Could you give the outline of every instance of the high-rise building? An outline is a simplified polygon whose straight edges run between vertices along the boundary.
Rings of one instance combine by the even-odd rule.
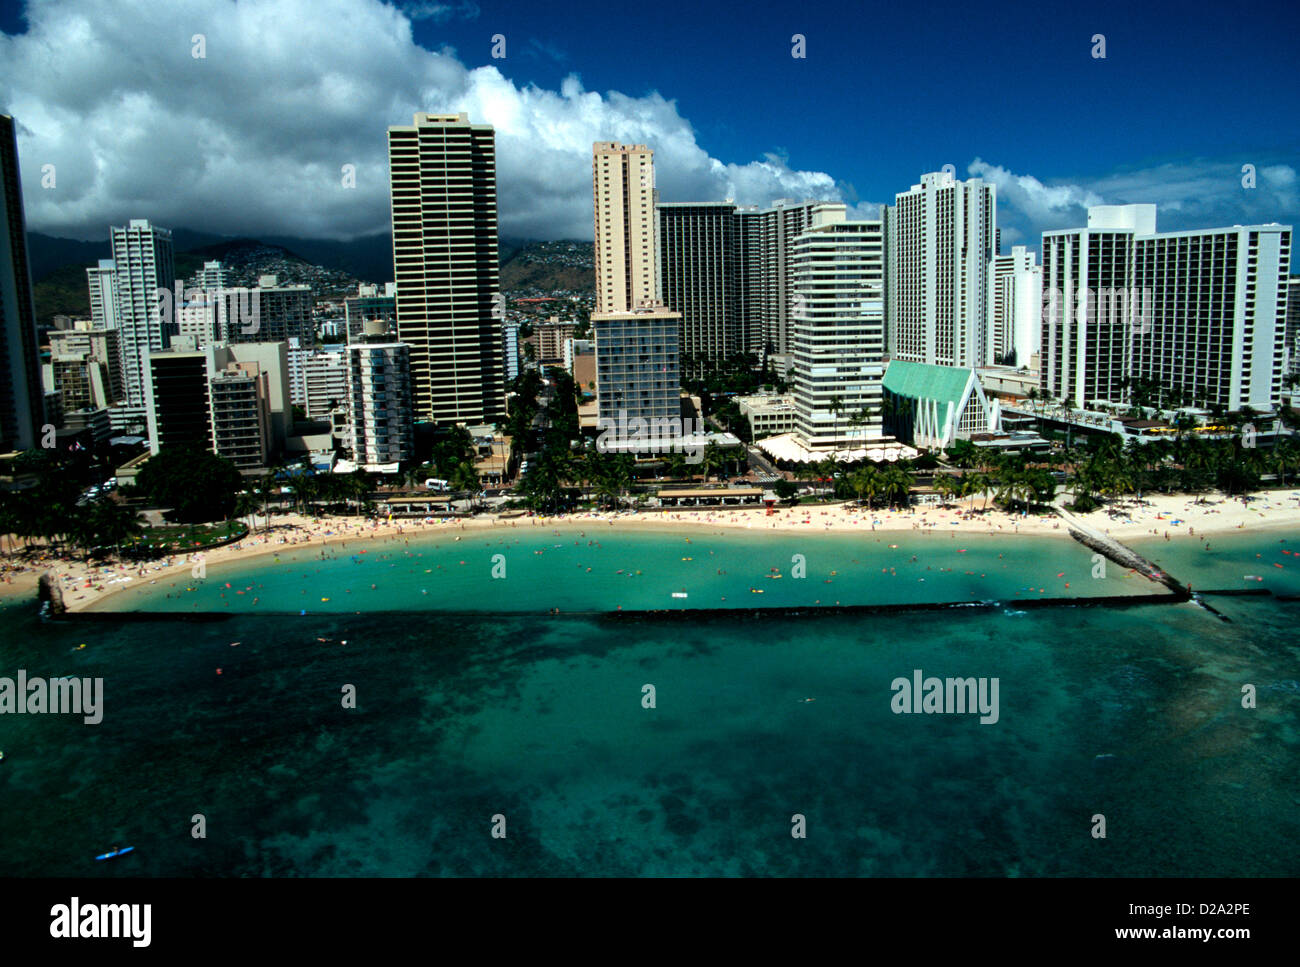
[[[1047,397],[1068,399],[1077,407],[1093,401],[1122,401],[1128,372],[1130,299],[1136,294],[1133,287],[1134,236],[1153,237],[1156,223],[1155,205],[1148,205],[1096,206],[1089,209],[1087,228],[1045,232],[1042,237],[1042,336],[1041,385]]]
[[[790,269],[794,242],[813,222],[814,213],[826,208],[846,210],[842,203],[778,199],[765,209],[738,209],[741,225],[739,237],[746,252],[746,278],[742,288],[749,352],[765,351],[769,346],[774,354],[790,353],[790,327],[794,306],[794,293]]]
[[[592,313],[591,318],[596,353],[598,419],[620,424],[626,420],[679,420],[681,411],[678,339],[681,315],[660,306],[613,313]]]
[[[331,413],[346,406],[349,396],[349,377],[347,357],[343,346],[329,346],[302,359],[303,387],[303,408],[309,418],[315,420],[329,419]]]
[[[1035,254],[1024,246],[1013,246],[1010,254],[995,256],[989,271],[988,322],[989,356],[992,363],[1013,359],[1016,366],[1027,366],[1038,352],[1041,333],[1042,273],[1036,262]]]
[[[891,357],[914,362],[974,368],[991,363],[987,334],[988,269],[995,253],[996,223],[996,186],[978,179],[958,181],[951,172],[924,173],[920,183],[896,195],[896,203],[883,211],[886,239],[886,297],[888,337]]]
[[[304,346],[314,342],[313,303],[311,288],[305,285],[280,286],[275,275],[260,276],[258,287],[250,288],[223,288],[217,303],[217,330],[220,339],[229,343],[286,341],[296,337]]]
[[[382,320],[375,319],[366,322],[362,336],[348,347],[349,394],[348,398],[351,445],[354,460],[359,466],[370,467],[406,462],[414,458],[414,436],[410,384],[409,346],[393,340]]]
[[[0,452],[33,448],[38,445],[45,417],[32,285],[27,249],[26,230],[14,121],[9,115],[0,115],[0,217],[3,221],[0,233]]]
[[[149,440],[151,453],[155,455],[164,447],[189,446],[211,449],[212,431],[208,360],[209,350],[199,350],[190,337],[178,337],[167,350],[146,350],[143,370],[147,377],[145,388]]]
[[[217,290],[199,292],[191,289],[192,299],[181,306],[178,315],[178,332],[182,335],[193,336],[198,347],[202,348],[220,340],[219,316],[220,296]]]
[[[761,354],[771,345],[773,353],[789,352],[790,319],[795,308],[791,259],[795,239],[811,225],[815,212],[847,210],[842,203],[808,201],[799,203],[784,198],[763,209],[736,207],[732,202],[657,204],[659,236],[657,264],[659,297],[670,308],[683,314],[681,345],[682,356],[701,363],[741,353]]]
[[[117,284],[115,262],[110,259],[100,259],[97,266],[86,268],[92,322],[97,329],[117,329],[120,324],[118,313],[116,288]]]
[[[519,357],[520,347],[519,322],[513,319],[506,318],[502,320],[503,350],[503,377],[507,383],[511,383],[520,376]]]
[[[47,379],[47,389],[54,389],[62,395],[65,413],[88,407],[107,408],[121,400],[122,384],[118,343],[119,333],[114,329],[103,330],[94,328],[92,321],[78,320],[74,329],[50,333],[53,387]]]
[[[206,261],[197,275],[198,286],[206,292],[215,292],[227,287],[228,281],[228,272],[222,261]]]
[[[445,115],[416,114],[413,126],[388,128],[398,339],[409,346],[414,419],[475,424],[500,420],[504,414],[502,334],[496,308],[499,291],[497,204],[494,128],[470,123],[467,114]]]
[[[272,454],[282,449],[290,405],[286,377],[285,348],[283,343],[214,344],[200,349],[189,335],[177,335],[169,349],[147,354],[147,414],[151,453],[157,454],[162,447],[194,444],[229,459],[241,470],[252,471],[267,466]]]
[[[243,366],[254,366],[264,383],[263,392],[267,405],[270,450],[274,453],[284,451],[293,427],[292,396],[288,365],[288,345],[284,342],[233,343],[225,347],[225,354],[222,358],[222,365],[237,364]]]
[[[144,361],[146,354],[168,348],[172,335],[178,332],[171,294],[175,287],[173,249],[170,231],[152,226],[147,219],[132,219],[127,226],[110,228],[114,260],[125,398],[129,407],[142,407],[146,402],[147,381]]]
[[[240,471],[254,471],[268,466],[272,439],[266,374],[262,373],[256,363],[229,362],[208,378],[211,409],[212,451],[233,463]]]
[[[715,362],[746,350],[741,289],[744,270],[739,233],[740,220],[732,203],[658,204],[659,246],[657,265],[660,298],[667,307],[682,314],[680,349],[682,359],[696,365],[709,361]]]
[[[614,142],[597,142],[593,147],[594,250],[596,285],[596,312],[623,312],[656,301],[656,230],[653,152],[644,145],[627,146]]]
[[[1041,383],[1045,394],[1081,406],[1097,401],[1125,402],[1135,381],[1155,387],[1160,400],[1238,410],[1244,406],[1266,411],[1280,402],[1286,346],[1288,273],[1290,269],[1291,227],[1275,224],[1157,233],[1154,204],[1090,207],[1087,228],[1043,233],[1043,298]]]
[[[847,221],[843,206],[817,212],[809,229],[795,238],[789,266],[796,300],[790,335],[796,432],[810,449],[862,444],[869,438],[880,437],[882,384],[885,367],[884,245],[881,221]]]
[[[1293,393],[1300,388],[1300,277],[1292,276],[1288,281],[1286,336],[1286,374],[1296,385],[1287,388]]]

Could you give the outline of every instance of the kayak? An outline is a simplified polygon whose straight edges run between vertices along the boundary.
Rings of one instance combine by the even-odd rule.
[[[122,848],[95,857],[96,862],[116,857],[133,851],[136,847],[131,846]]]

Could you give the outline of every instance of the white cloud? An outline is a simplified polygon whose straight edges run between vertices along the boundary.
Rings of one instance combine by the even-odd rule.
[[[1193,159],[1124,170],[1071,182],[1048,184],[1031,175],[1015,173],[977,158],[968,167],[969,174],[997,184],[999,225],[1006,224],[1003,234],[1004,251],[1012,232],[1036,245],[1041,231],[1086,225],[1086,206],[1101,204],[1154,203],[1157,207],[1157,227],[1161,230],[1180,230],[1295,219],[1300,202],[1295,168],[1284,164],[1267,164],[1268,158],[1258,159],[1254,189],[1243,186],[1243,165],[1250,161]]]
[[[434,22],[443,22],[453,19],[473,19],[478,17],[480,10],[475,0],[465,0],[459,3],[444,3],[433,0],[423,0],[423,2],[412,3],[402,7],[401,11],[413,21],[430,20]]]
[[[1046,185],[1033,175],[1017,175],[1002,167],[989,164],[977,158],[968,167],[968,174],[996,184],[999,208],[1008,204],[1034,222],[1048,222],[1066,213],[1074,214],[1090,205],[1103,204],[1101,197],[1091,190],[1075,185]]]
[[[388,229],[386,127],[410,123],[414,112],[462,112],[496,127],[501,228],[508,235],[591,238],[590,150],[594,140],[646,143],[655,150],[657,182],[665,201],[733,199],[762,205],[778,197],[842,198],[843,193],[828,173],[795,170],[774,154],[741,165],[711,158],[674,102],[654,93],[639,97],[586,91],[577,76],[566,77],[558,91],[514,84],[497,66],[469,68],[449,50],[430,51],[413,42],[410,17],[468,16],[473,3],[425,2],[399,8],[374,0],[170,0],[122,0],[109,6],[93,0],[37,0],[29,5],[27,34],[0,37],[0,107],[18,119],[28,223],[33,230],[84,237],[106,237],[108,225],[132,217],[223,233],[274,234],[340,238]],[[56,189],[41,189],[39,173],[44,163],[56,164]],[[192,35],[204,34],[206,58],[191,56]],[[356,165],[356,189],[344,188],[341,168]]]

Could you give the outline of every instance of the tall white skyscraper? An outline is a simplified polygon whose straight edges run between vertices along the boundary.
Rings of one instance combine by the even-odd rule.
[[[596,285],[596,312],[603,313],[628,311],[657,300],[655,186],[652,151],[644,145],[625,146],[615,142],[597,142],[593,146],[594,245]]]
[[[987,329],[990,360],[995,363],[1014,357],[1014,365],[1029,366],[1033,357],[1038,354],[1041,331],[1041,301],[1042,279],[1041,268],[1036,263],[1036,255],[1024,246],[1013,246],[1010,254],[995,256],[989,272],[988,323]]]
[[[1043,299],[1041,384],[1046,394],[1081,406],[1096,401],[1127,402],[1134,380],[1154,386],[1159,400],[1238,410],[1244,406],[1266,411],[1279,403],[1282,391],[1292,229],[1278,223],[1163,233],[1155,232],[1155,205],[1090,207],[1087,228],[1043,233]]]
[[[950,171],[924,174],[919,185],[896,195],[896,204],[885,209],[888,338],[892,357],[909,361],[963,367],[979,367],[991,362],[987,334],[988,271],[996,246],[996,186],[978,179],[961,182]]]
[[[414,419],[479,424],[504,418],[503,339],[500,319],[495,135],[492,126],[471,124],[467,114],[444,115],[417,113],[412,126],[388,128],[398,340],[409,346]]]
[[[116,288],[117,284],[115,262],[110,259],[100,259],[97,266],[86,268],[92,321],[96,329],[118,329],[120,322],[118,313]]]
[[[0,114],[0,452],[37,447],[45,415],[31,276],[28,260],[26,233],[14,122],[10,116]]]
[[[810,448],[856,445],[880,435],[881,384],[885,369],[884,243],[881,221],[847,221],[844,206],[829,206],[814,215],[812,225],[794,240],[790,267],[793,283],[794,304],[790,333],[796,432]],[[864,408],[873,411],[864,421]]]
[[[125,398],[129,407],[145,407],[147,375],[144,358],[145,353],[169,348],[171,335],[176,332],[178,307],[172,305],[175,280],[172,240],[170,230],[153,227],[146,219],[132,219],[126,227],[111,227],[111,241],[116,271],[116,289]]]

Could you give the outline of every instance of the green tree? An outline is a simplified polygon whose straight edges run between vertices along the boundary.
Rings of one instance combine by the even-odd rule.
[[[212,452],[193,446],[164,447],[142,466],[136,480],[136,487],[141,494],[158,505],[170,508],[172,517],[179,521],[193,523],[229,519],[234,506],[236,493],[242,488],[242,477],[233,464]]]

